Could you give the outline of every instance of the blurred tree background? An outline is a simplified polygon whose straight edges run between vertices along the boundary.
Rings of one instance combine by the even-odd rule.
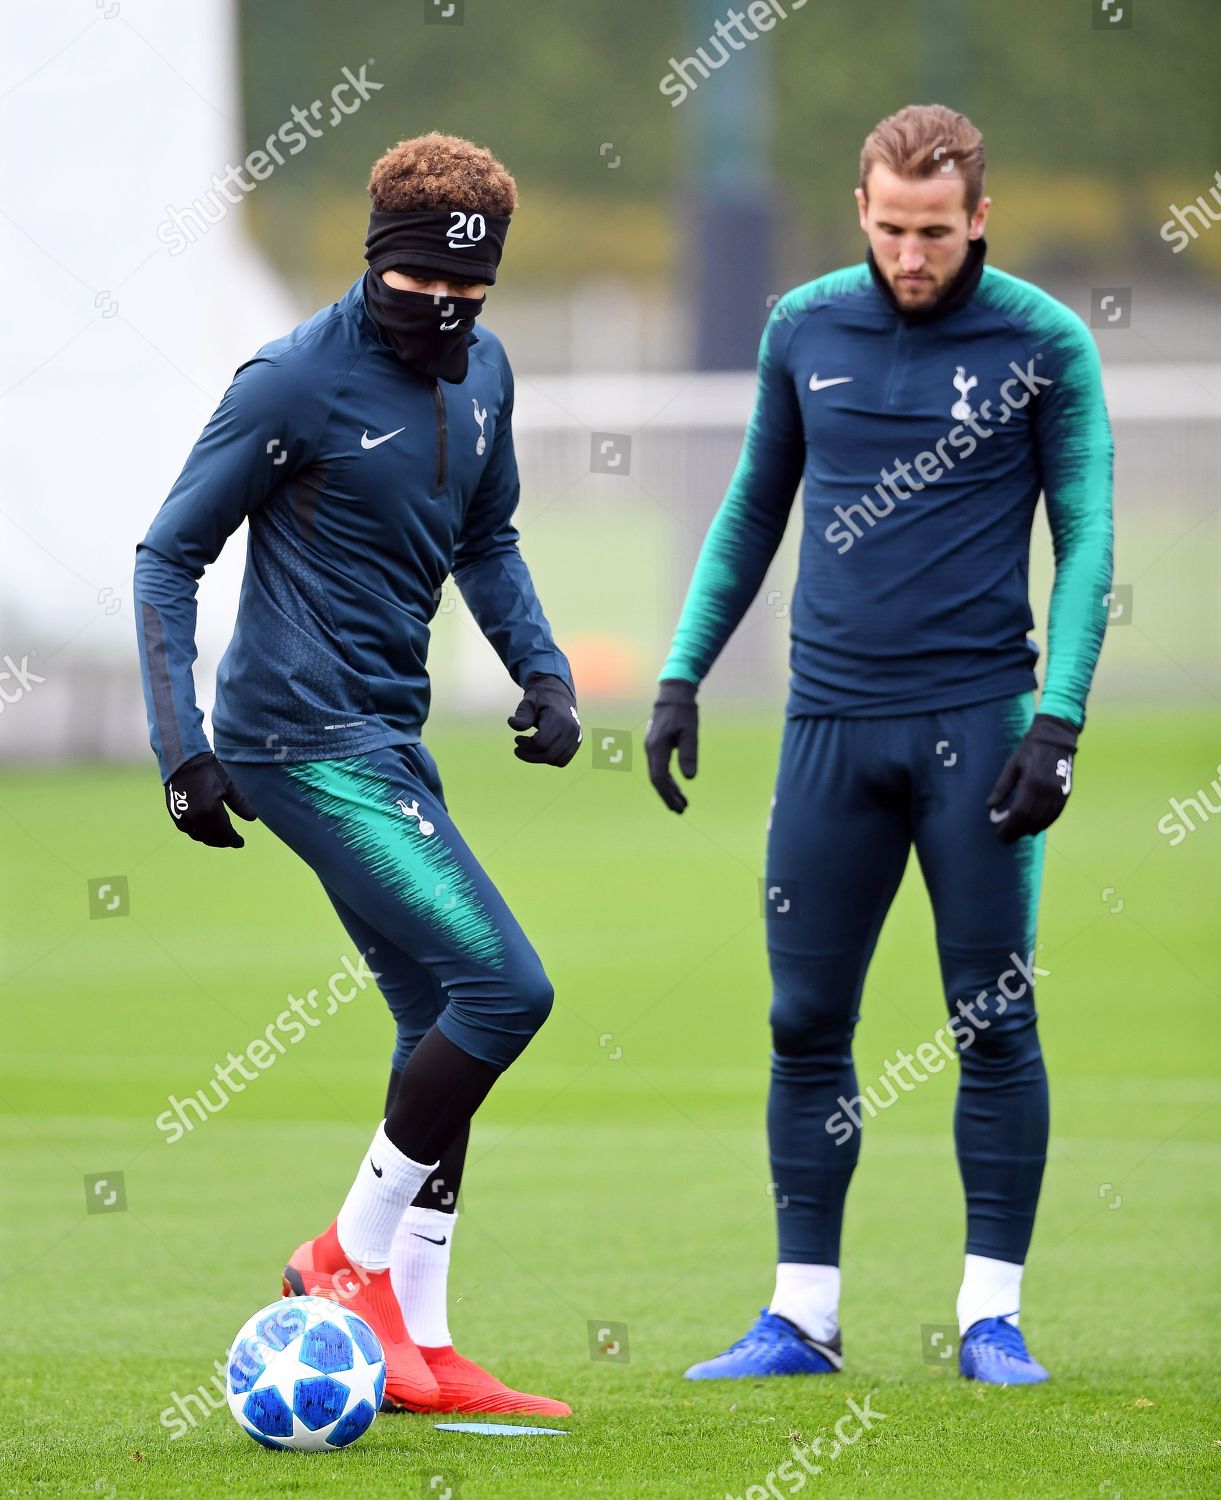
[[[523,201],[505,257],[515,294],[589,284],[609,276],[679,302],[690,265],[692,167],[697,136],[706,129],[742,59],[734,54],[677,108],[658,90],[673,61],[692,56],[730,5],[697,0],[616,0],[612,6],[549,0],[459,0],[450,24],[429,21],[438,0],[242,0],[239,15],[246,150],[276,130],[292,110],[327,94],[346,66],[384,85],[361,109],[308,147],[250,197],[251,222],[275,263],[307,300],[333,296],[359,272],[369,164],[393,141],[437,127],[489,144],[518,177]],[[1221,160],[1221,95],[1214,78],[1221,47],[1221,4],[1206,0],[1112,0],[1127,10],[1120,25],[1099,17],[1099,0],[898,0],[871,6],[856,0],[811,0],[799,11],[780,0],[788,16],[749,46],[766,146],[753,186],[772,196],[780,230],[769,274],[779,289],[862,255],[851,196],[861,139],[878,119],[905,103],[935,98],[969,113],[985,134],[991,164],[988,185],[997,205],[989,232],[993,261],[1026,276],[1122,282],[1160,276],[1193,293],[1221,274],[1221,233],[1201,236],[1177,256],[1158,234],[1172,204],[1185,205],[1210,189]]]

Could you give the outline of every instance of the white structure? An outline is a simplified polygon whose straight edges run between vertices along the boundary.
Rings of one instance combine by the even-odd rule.
[[[6,289],[0,398],[0,649],[46,678],[0,716],[0,753],[42,753],[59,743],[67,753],[130,749],[142,738],[142,716],[133,691],[134,629],[130,587],[134,548],[241,358],[297,321],[295,308],[243,233],[241,207],[235,206],[176,256],[157,232],[169,208],[189,205],[246,152],[240,132],[233,8],[226,0],[99,0],[97,5],[5,6],[0,14],[0,133],[5,193],[0,209],[0,250]],[[244,550],[239,544],[209,576],[201,610],[202,686],[229,630]]]

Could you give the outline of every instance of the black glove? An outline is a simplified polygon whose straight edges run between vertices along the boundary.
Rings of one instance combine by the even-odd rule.
[[[566,682],[557,676],[537,674],[528,679],[521,703],[507,722],[510,728],[520,731],[534,729],[534,734],[518,733],[515,737],[515,756],[523,761],[564,767],[573,759],[582,740],[582,732],[574,695]]]
[[[215,847],[244,847],[244,840],[235,830],[225,810],[225,802],[242,820],[255,821],[258,814],[238,790],[225,770],[212,752],[208,751],[193,758],[177,769],[165,784],[167,807],[177,826],[194,840]]]
[[[645,736],[645,748],[651,782],[667,807],[680,815],[688,805],[670,770],[672,752],[677,748],[679,769],[686,779],[694,779],[697,769],[698,709],[696,701],[696,685],[686,680],[671,679],[662,681]]]
[[[1037,834],[1051,825],[1062,812],[1071,790],[1073,760],[1077,742],[1077,730],[1065,720],[1053,716],[1038,714],[1004,767],[986,802],[990,817],[1002,842],[1012,843],[1022,836]],[[1011,796],[1008,807],[1001,812],[1000,805]]]

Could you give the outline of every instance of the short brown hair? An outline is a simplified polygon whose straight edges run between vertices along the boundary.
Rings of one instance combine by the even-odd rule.
[[[385,152],[373,165],[368,188],[375,210],[390,212],[455,208],[474,213],[512,215],[518,203],[515,179],[487,149],[457,136],[432,133],[402,141]]]
[[[953,172],[964,180],[966,209],[969,214],[975,211],[984,192],[985,152],[981,133],[966,116],[939,104],[908,106],[878,123],[865,140],[860,157],[860,186],[867,196],[867,180],[872,167],[880,163],[902,178],[921,179],[946,169],[946,162],[953,162]]]

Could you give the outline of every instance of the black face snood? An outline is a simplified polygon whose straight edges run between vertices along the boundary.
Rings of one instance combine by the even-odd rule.
[[[429,294],[405,291],[390,287],[378,272],[371,269],[365,273],[364,290],[366,305],[384,341],[402,360],[427,378],[460,383],[466,378],[469,356],[469,340],[486,298],[435,297]]]
[[[469,284],[494,284],[510,221],[509,216],[447,208],[397,212],[372,210],[364,253],[369,266],[364,283],[365,303],[385,343],[405,362],[427,377],[460,384],[467,374],[471,334],[485,298],[443,298],[391,288],[380,275],[389,268]]]
[[[923,324],[937,320],[966,305],[974,294],[982,277],[987,249],[986,241],[983,237],[969,242],[966,255],[962,266],[935,302],[926,307],[906,308],[900,304],[892,288],[877,265],[870,247],[867,251],[867,260],[874,283],[883,297],[907,324]]]

